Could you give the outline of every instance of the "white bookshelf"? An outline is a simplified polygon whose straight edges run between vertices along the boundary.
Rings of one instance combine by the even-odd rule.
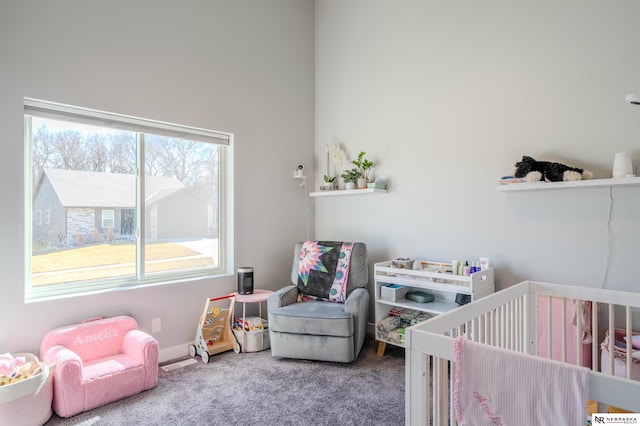
[[[445,263],[415,260],[425,266],[430,264],[442,266],[449,273],[435,272],[423,269],[402,269],[393,266],[393,261],[374,263],[376,339],[384,345],[379,348],[379,354],[383,354],[386,343],[404,347],[401,343],[387,339],[377,329],[378,322],[389,316],[390,311],[395,308],[406,308],[423,312],[433,315],[439,315],[455,309],[460,306],[456,301],[456,295],[460,294],[469,296],[470,302],[493,293],[495,289],[494,282],[494,269],[490,268],[473,273],[468,276],[451,274],[452,264]],[[403,296],[397,300],[387,299],[382,292],[381,288],[394,284],[402,286],[408,291],[416,290],[428,292],[434,296],[434,301],[424,303],[408,300]]]

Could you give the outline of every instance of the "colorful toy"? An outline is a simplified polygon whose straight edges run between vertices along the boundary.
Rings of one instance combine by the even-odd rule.
[[[200,355],[203,363],[208,363],[211,356],[223,352],[233,349],[235,353],[240,353],[240,346],[236,340],[231,329],[231,316],[235,302],[235,294],[207,299],[205,303],[204,311],[201,317],[198,325],[194,344],[190,346],[189,351],[190,356],[194,357]],[[211,301],[216,303],[209,308]]]
[[[13,357],[10,353],[0,354],[0,386],[11,384],[23,380],[25,380],[40,372],[40,367],[38,361],[27,361],[25,356],[21,356]]]

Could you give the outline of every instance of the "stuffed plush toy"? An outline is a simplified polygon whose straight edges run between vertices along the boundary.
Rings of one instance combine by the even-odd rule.
[[[591,179],[594,174],[590,171],[579,168],[572,167],[559,163],[543,161],[537,161],[528,156],[523,156],[522,161],[516,163],[514,167],[513,176],[517,178],[525,178],[526,182],[549,181],[553,182],[562,181],[573,181]]]

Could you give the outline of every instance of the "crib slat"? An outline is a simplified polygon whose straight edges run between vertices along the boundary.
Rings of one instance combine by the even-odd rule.
[[[566,329],[567,325],[566,312],[566,298],[561,298],[562,303],[561,306],[561,354],[562,352],[561,358],[563,362],[567,362],[567,342]]]
[[[504,305],[500,307],[501,315],[501,347],[506,348],[507,346],[507,320],[506,305]]]
[[[434,393],[436,392],[440,397],[435,402],[436,404],[434,408],[434,424],[445,426],[448,422],[448,392],[447,369],[448,363],[446,359],[437,358],[434,364],[434,376],[437,380],[434,380]]]
[[[452,421],[448,421],[447,425],[448,424],[458,424],[455,420],[455,409],[454,405],[455,401],[454,395],[455,387],[451,385],[455,383],[455,362],[449,362],[449,404],[448,419],[452,419]]]
[[[516,321],[516,325],[515,329],[516,343],[515,350],[521,353],[522,349],[522,345],[521,341],[522,331],[521,323],[522,313],[522,301],[519,297],[516,301],[515,306],[516,311],[515,315]]]
[[[610,374],[615,375],[614,365],[615,355],[614,357],[615,337],[615,333],[614,326],[615,320],[614,305],[609,303],[608,317],[609,327],[608,325],[609,341],[609,368]]]
[[[592,335],[592,346],[591,344],[592,352],[592,371],[599,371],[598,363],[599,365],[599,345],[596,343],[599,342],[598,332],[599,328],[598,313],[598,302],[592,302],[591,311],[591,315],[592,325],[591,329]]]
[[[530,354],[537,353],[538,348],[537,339],[538,338],[532,339],[532,336],[537,336],[537,329],[538,313],[537,309],[532,310],[532,300],[537,299],[536,297],[532,297],[528,292],[522,296],[523,300],[523,341],[525,345],[523,351]]]
[[[527,331],[525,319],[526,317],[526,299],[523,297],[519,298],[520,304],[520,329],[519,333],[521,337],[520,340],[520,345],[519,352],[525,352],[527,347]]]
[[[509,307],[510,311],[509,325],[510,331],[510,350],[517,350],[516,341],[516,302],[515,300],[510,303]]]
[[[632,364],[632,337],[632,316],[631,307],[627,305],[625,315],[626,313],[626,378],[631,380]]]
[[[551,295],[546,297],[547,305],[547,332],[548,336],[547,341],[547,358],[550,359],[552,358],[552,346],[553,338],[552,315],[552,299]]]
[[[574,307],[576,319],[576,356],[575,365],[582,366],[583,364],[583,348],[582,343],[583,325],[581,320],[583,304],[585,302],[581,300],[574,300]]]
[[[491,322],[491,313],[490,311],[482,315],[484,315],[484,322],[485,336],[484,343],[487,344],[491,344],[491,326],[490,328]]]

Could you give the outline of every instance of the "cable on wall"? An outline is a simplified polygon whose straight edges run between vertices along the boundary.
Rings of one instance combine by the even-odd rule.
[[[308,190],[306,183],[306,177],[304,174],[304,165],[299,163],[293,175],[294,179],[301,180],[299,186],[303,188],[303,200],[305,207],[305,218],[306,236],[306,240],[310,240],[309,215]]]
[[[613,190],[612,186],[609,186],[609,206],[608,215],[605,227],[605,245],[606,249],[605,260],[603,275],[602,279],[601,288],[604,289],[607,282],[607,278],[609,269],[609,262],[611,254],[611,223],[614,200],[613,195]]]
[[[305,206],[305,215],[306,235],[306,241],[310,240],[309,216],[309,204],[308,189],[306,183],[306,177],[302,177],[302,183],[300,184],[304,189],[304,199],[303,199]]]

